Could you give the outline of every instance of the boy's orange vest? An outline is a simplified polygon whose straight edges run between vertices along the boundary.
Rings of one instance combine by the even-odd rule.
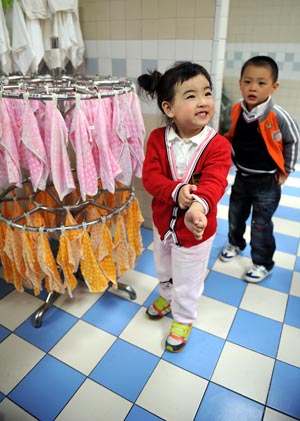
[[[283,143],[282,134],[278,124],[277,116],[273,110],[271,110],[265,115],[259,118],[259,129],[265,143],[268,151],[270,155],[277,165],[279,169],[280,173],[286,176],[288,175],[285,169],[283,151]],[[232,142],[233,137],[236,125],[242,109],[241,103],[237,103],[233,105],[231,113],[232,124],[230,129],[224,136]]]

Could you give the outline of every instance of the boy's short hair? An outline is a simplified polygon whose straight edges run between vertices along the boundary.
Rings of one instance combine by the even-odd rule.
[[[271,71],[272,76],[273,80],[273,83],[277,82],[279,72],[277,63],[270,57],[269,56],[265,56],[261,55],[263,56],[256,56],[249,59],[243,64],[241,71],[241,77],[242,79],[245,70],[248,66],[252,65],[260,67],[266,67],[270,69]]]

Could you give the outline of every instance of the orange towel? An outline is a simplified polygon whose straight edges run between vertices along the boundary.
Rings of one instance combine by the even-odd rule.
[[[92,248],[89,233],[85,230],[83,234],[82,247],[82,257],[80,265],[81,272],[88,287],[90,292],[101,292],[105,290],[108,286],[108,282],[102,271],[99,266]]]
[[[34,293],[37,297],[42,289],[42,281],[44,277],[42,270],[38,261],[38,252],[37,247],[38,237],[39,233],[28,231],[22,231],[22,242],[23,256],[25,267],[25,274],[27,279],[30,279]]]
[[[113,244],[111,235],[108,225],[107,227],[107,220],[105,223],[99,222],[98,224],[92,225],[89,228],[91,243],[93,251],[96,257],[96,259],[108,281],[116,285],[116,270],[113,255]],[[87,213],[89,220],[93,221],[98,219],[102,216],[105,216],[108,212],[95,206],[92,206],[87,209]],[[109,222],[109,226],[111,226],[111,222]]]
[[[58,270],[56,264],[49,242],[47,233],[41,232],[38,238],[38,257],[39,263],[45,276],[45,286],[47,291],[50,292],[54,291],[60,293],[64,292],[62,281]]]
[[[104,223],[100,224],[101,234],[100,232],[101,238],[97,252],[97,258],[101,268],[108,279],[113,285],[117,286],[117,280],[116,267],[113,255],[113,247],[114,247],[112,239],[111,232],[107,225]]]
[[[5,245],[7,230],[7,226],[4,222],[0,222],[0,253],[1,261],[4,271],[4,277],[6,281],[7,282],[12,284],[14,283],[13,276],[13,270],[12,263],[10,259],[5,250]]]
[[[18,291],[22,292],[24,291],[23,284],[27,285],[27,282],[23,275],[23,272],[25,275],[25,267],[22,266],[22,248],[21,243],[18,238],[17,242],[15,233],[9,225],[7,228],[6,235],[4,251],[10,260],[12,270],[13,282],[14,286]]]
[[[144,220],[140,208],[138,200],[135,197],[132,202],[125,211],[124,216],[125,221],[128,240],[129,244],[134,248],[136,255],[137,259],[141,254],[143,246],[142,238],[140,229],[141,225]]]
[[[82,245],[82,239],[83,229],[75,229],[73,230],[66,230],[60,234],[59,248],[57,258],[57,262],[60,266],[64,274],[64,288],[67,288],[69,294],[72,298],[72,291],[76,288],[77,284],[77,279],[74,274],[78,271],[79,266],[80,262]],[[66,218],[65,226],[71,226],[76,225],[76,221],[68,211]]]
[[[114,236],[114,243],[116,255],[116,259],[117,273],[119,277],[126,271],[133,268],[134,266],[136,256],[135,252],[133,248],[127,241],[126,230],[123,215],[119,214],[116,219],[115,233]]]

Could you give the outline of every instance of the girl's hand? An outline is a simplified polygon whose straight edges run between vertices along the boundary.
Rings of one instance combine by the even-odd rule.
[[[195,200],[187,211],[184,218],[184,222],[188,230],[192,232],[195,238],[195,239],[200,240],[202,239],[204,232],[205,229],[207,225],[207,219],[203,211],[204,211],[202,205],[196,201]]]
[[[194,199],[193,198],[192,194],[197,188],[197,186],[192,184],[189,184],[182,186],[179,192],[178,199],[179,207],[182,209],[186,209],[190,207]]]

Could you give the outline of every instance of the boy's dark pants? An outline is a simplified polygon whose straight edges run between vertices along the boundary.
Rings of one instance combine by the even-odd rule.
[[[233,245],[237,246],[242,250],[247,246],[243,236],[246,228],[246,221],[250,214],[252,207],[251,230],[251,256],[254,264],[265,266],[267,270],[271,270],[274,264],[273,257],[276,248],[275,239],[273,235],[273,223],[271,219],[277,208],[281,197],[281,187],[278,185],[275,174],[268,174],[244,176],[237,172],[231,192],[229,208],[229,242]]]

